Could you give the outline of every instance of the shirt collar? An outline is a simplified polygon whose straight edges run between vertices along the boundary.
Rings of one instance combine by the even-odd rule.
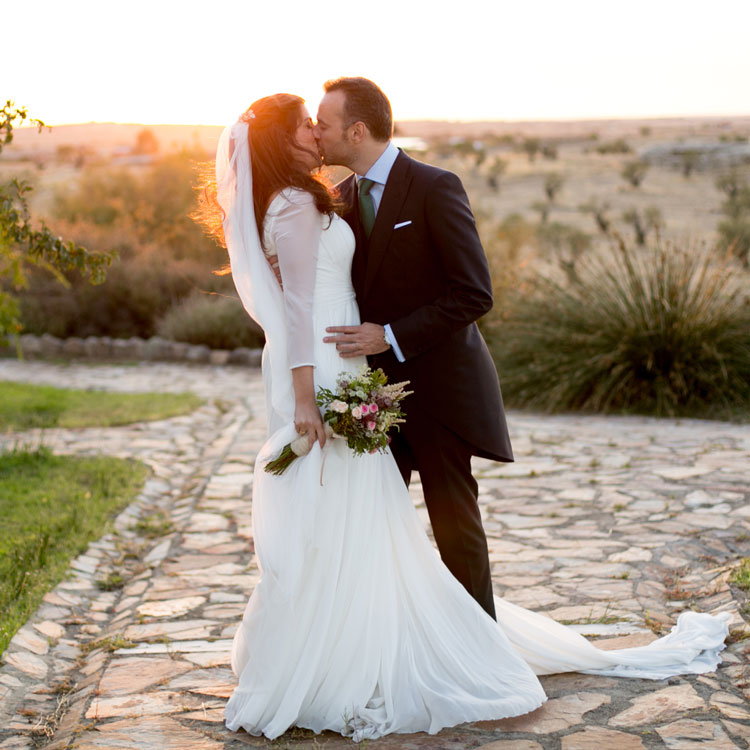
[[[385,185],[391,170],[399,153],[399,149],[390,140],[384,151],[364,176],[376,183]]]

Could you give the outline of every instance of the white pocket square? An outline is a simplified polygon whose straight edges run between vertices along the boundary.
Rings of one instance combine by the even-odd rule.
[[[396,224],[393,228],[394,230],[400,228],[410,225],[413,222],[410,220]]]

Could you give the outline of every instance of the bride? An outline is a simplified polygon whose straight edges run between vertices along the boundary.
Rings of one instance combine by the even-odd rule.
[[[693,613],[682,614],[671,634],[645,647],[606,652],[547,617],[496,598],[497,623],[474,600],[444,566],[425,533],[391,453],[355,457],[341,440],[327,440],[314,394],[319,387],[334,388],[341,371],[358,371],[365,358],[341,359],[335,348],[322,342],[328,326],[360,323],[350,273],[355,241],[348,224],[337,215],[336,199],[313,173],[321,165],[311,119],[302,99],[286,93],[260,99],[220,137],[216,163],[216,200],[234,281],[244,306],[266,333],[263,367],[269,437],[257,456],[253,494],[254,541],[262,576],[249,601],[233,645],[232,666],[239,682],[224,711],[227,727],[274,739],[293,726],[338,732],[357,741],[393,733],[434,732],[459,723],[516,716],[536,709],[547,699],[536,675],[570,671],[659,679],[678,674],[715,670],[728,628],[724,619]],[[312,448],[280,477],[262,470],[298,434],[308,434]]]

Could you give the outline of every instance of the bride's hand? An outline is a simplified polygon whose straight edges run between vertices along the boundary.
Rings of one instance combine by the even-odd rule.
[[[317,405],[313,402],[303,401],[296,403],[294,422],[295,428],[300,435],[308,435],[311,448],[313,443],[316,439],[322,448],[325,444],[326,440],[326,435],[323,422]]]

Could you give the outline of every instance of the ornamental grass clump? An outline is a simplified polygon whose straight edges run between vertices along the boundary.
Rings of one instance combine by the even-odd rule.
[[[750,308],[747,297],[747,275],[727,257],[720,258],[705,250],[679,247],[657,240],[653,248],[634,251],[620,238],[607,256],[584,264],[577,279],[565,286],[549,278],[541,278],[530,291],[515,298],[493,343],[505,397],[513,405],[553,411],[630,412],[668,416],[685,415],[718,418],[750,414]]]

